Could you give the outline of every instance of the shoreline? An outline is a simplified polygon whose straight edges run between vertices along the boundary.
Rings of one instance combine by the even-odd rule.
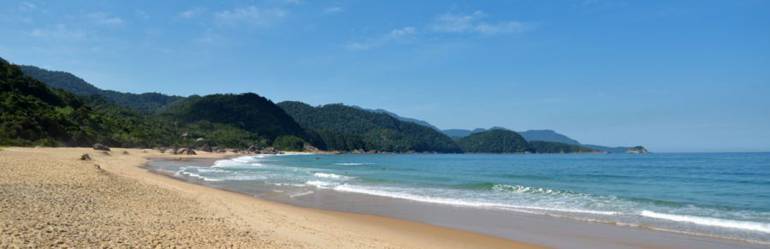
[[[39,209],[31,209],[30,205],[44,205],[46,194],[36,194],[44,200],[29,200],[30,196],[0,190],[0,196],[10,200],[0,208],[0,217],[7,221],[34,220],[34,224],[24,228],[19,222],[0,222],[0,245],[67,245],[71,246],[118,245],[157,245],[195,247],[218,247],[229,243],[231,247],[296,248],[543,248],[539,246],[481,234],[393,218],[299,207],[260,199],[247,195],[200,185],[153,173],[143,167],[150,159],[207,158],[211,160],[240,155],[229,153],[225,154],[201,153],[195,156],[163,154],[150,150],[113,148],[110,156],[88,148],[30,148],[8,147],[0,151],[0,165],[10,173],[0,177],[0,184],[46,193],[66,187],[67,191],[52,193],[59,201],[55,203],[57,208],[38,214]],[[114,231],[101,235],[101,241],[95,242],[77,238],[83,234],[98,233],[103,226]],[[74,196],[86,199],[85,203],[117,203],[108,209],[94,208],[74,200]],[[104,215],[105,212],[132,213],[131,217]],[[101,185],[93,186],[83,177],[99,179]],[[90,154],[93,161],[82,161],[77,158],[84,153]],[[92,211],[81,213],[73,212],[72,205]],[[125,198],[124,191],[136,192],[136,199]],[[46,232],[45,227],[63,227],[62,231]],[[56,220],[45,215],[52,212],[60,214]],[[59,181],[56,187],[43,184],[51,181]],[[120,188],[113,192],[101,193],[110,188]],[[102,217],[98,219],[80,217],[88,215]],[[41,233],[55,237],[32,236]],[[206,234],[206,238],[199,238],[199,234]],[[100,195],[88,195],[89,191]],[[20,213],[7,210],[26,211]],[[104,224],[125,224],[116,226]]]
[[[359,193],[342,192],[328,189],[315,189],[301,194],[288,196],[268,193],[271,191],[254,192],[250,189],[233,189],[218,183],[173,176],[173,173],[150,170],[154,173],[168,176],[173,179],[230,191],[246,194],[255,198],[306,208],[381,216],[435,225],[490,235],[523,242],[560,248],[594,248],[598,247],[629,248],[643,247],[648,248],[764,248],[765,244],[754,242],[656,229],[651,227],[631,227],[613,223],[574,219],[543,214],[530,214],[497,210],[486,210],[475,208],[427,203]],[[196,166],[209,166],[213,165],[199,162]],[[594,244],[591,240],[603,242]]]

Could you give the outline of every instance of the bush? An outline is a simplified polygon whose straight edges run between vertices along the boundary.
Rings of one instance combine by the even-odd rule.
[[[276,139],[273,143],[273,147],[279,150],[292,151],[302,151],[304,148],[305,141],[299,137],[290,135],[281,136]]]

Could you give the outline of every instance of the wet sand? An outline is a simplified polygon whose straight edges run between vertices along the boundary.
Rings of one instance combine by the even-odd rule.
[[[258,199],[251,196],[194,184],[152,173],[141,167],[151,158],[174,158],[184,160],[192,158],[220,158],[233,155],[202,153],[196,156],[172,156],[150,150],[128,149],[113,149],[109,155],[87,148],[1,148],[0,157],[0,247],[23,248],[57,247],[84,248],[284,248],[540,248],[532,245],[492,236],[409,221],[369,215],[305,208]],[[83,153],[89,153],[93,159],[89,161],[78,160]]]

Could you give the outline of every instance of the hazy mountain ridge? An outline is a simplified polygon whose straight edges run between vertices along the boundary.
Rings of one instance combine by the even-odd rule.
[[[92,95],[99,95],[116,104],[124,107],[133,109],[140,112],[151,113],[156,111],[164,106],[184,98],[179,96],[172,96],[154,92],[137,94],[133,93],[127,93],[110,90],[103,90],[84,80],[83,79],[68,72],[54,71],[28,65],[21,65],[20,68],[26,75],[44,83],[50,87],[67,91],[77,95],[85,96]]]
[[[561,153],[560,150],[576,152],[595,152],[618,153],[649,153],[643,146],[620,146],[614,147],[584,144],[576,140],[552,130],[546,129],[541,130],[530,130],[518,132],[527,142],[541,142],[558,143],[556,144],[547,144],[541,143],[535,144],[542,148],[539,151],[547,153],[543,151],[554,151],[549,153]],[[487,129],[481,128],[477,128],[473,130],[465,129],[452,129],[442,130],[442,132],[455,139],[460,139],[476,133],[487,131]],[[499,129],[507,129],[499,127],[493,127],[488,130]]]

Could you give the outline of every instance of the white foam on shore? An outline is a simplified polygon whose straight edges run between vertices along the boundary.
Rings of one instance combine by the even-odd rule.
[[[368,165],[372,165],[375,163],[364,163],[348,162],[345,162],[341,163],[335,163],[335,165],[344,166],[359,166]]]
[[[715,218],[684,215],[678,215],[662,213],[659,213],[647,210],[643,210],[640,215],[645,217],[687,223],[700,225],[735,229],[746,230],[766,233],[770,233],[770,224],[764,223],[745,221],[731,220]]]
[[[320,178],[325,178],[341,180],[345,180],[352,179],[353,177],[341,175],[330,173],[316,172],[318,173],[314,173],[314,176]]]
[[[258,167],[262,167],[261,160],[265,156],[259,155],[255,156],[244,156],[235,158],[219,160],[215,161],[211,168],[245,168]]]
[[[306,181],[305,184],[308,185],[316,187],[320,189],[329,189],[339,184],[323,181],[312,180],[310,181]]]
[[[212,182],[224,181],[223,179],[219,179],[206,177],[196,173],[183,171],[179,171],[178,173],[177,171],[177,175],[183,175],[203,180],[203,181]]]
[[[304,196],[309,195],[314,193],[314,191],[307,191],[305,192],[297,193],[289,195],[290,198],[294,198]]]
[[[567,213],[577,213],[612,216],[618,214],[618,212],[606,211],[560,208],[512,205],[478,201],[469,201],[457,199],[425,196],[408,193],[381,190],[344,184],[332,188],[337,191],[356,193],[378,196],[408,200],[422,202],[438,204],[469,207],[499,209],[513,211],[531,210],[544,211],[564,212]]]

